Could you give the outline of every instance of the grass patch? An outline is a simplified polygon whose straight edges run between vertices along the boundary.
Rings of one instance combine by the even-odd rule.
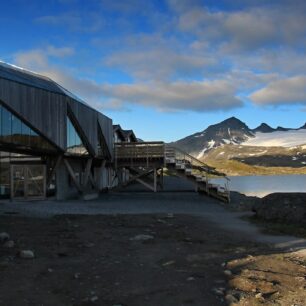
[[[255,216],[250,216],[252,217],[245,217],[242,219],[246,219],[252,223],[257,225],[262,228],[263,232],[268,234],[277,235],[292,235],[297,237],[306,238],[306,225],[286,224],[280,222],[274,221],[268,221],[260,219],[259,218]]]

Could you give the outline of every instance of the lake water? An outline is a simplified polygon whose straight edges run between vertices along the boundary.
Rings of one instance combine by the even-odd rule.
[[[281,175],[277,176],[242,176],[230,177],[230,191],[236,191],[251,196],[255,196],[262,197],[268,194],[276,192],[306,192],[306,175]]]

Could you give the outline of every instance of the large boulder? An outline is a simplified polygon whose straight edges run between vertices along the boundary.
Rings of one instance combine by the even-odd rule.
[[[305,224],[306,220],[306,193],[275,193],[267,195],[263,198],[261,202],[255,205],[254,210],[256,212],[256,216],[263,219],[273,221],[284,222],[288,224]]]

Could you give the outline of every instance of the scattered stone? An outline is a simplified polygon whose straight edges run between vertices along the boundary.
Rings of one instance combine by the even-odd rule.
[[[54,272],[53,271],[53,269],[52,268],[48,268],[47,272],[48,271],[50,273]]]
[[[79,279],[80,275],[80,273],[75,273],[74,276],[75,279]]]
[[[193,277],[189,277],[188,276],[187,281],[194,281],[196,279]]]
[[[6,241],[3,245],[3,247],[8,248],[12,248],[16,245],[15,244],[13,240],[10,240]]]
[[[175,262],[176,261],[173,260],[166,262],[161,265],[165,267],[166,266],[168,266],[173,265]]]
[[[255,298],[260,300],[264,300],[262,293],[257,293],[255,296]]]
[[[98,299],[98,297],[96,296],[94,296],[90,298],[91,303],[92,302],[96,302]]]
[[[2,242],[2,243],[8,240],[9,240],[10,236],[9,234],[5,232],[1,232],[0,235],[0,242]]]
[[[151,235],[141,234],[140,235],[136,235],[135,237],[129,239],[132,241],[144,241],[153,240],[154,238],[155,237]]]
[[[224,290],[223,289],[225,288],[213,288],[212,290],[216,295],[220,296],[224,296]]]
[[[232,276],[232,272],[229,270],[224,270],[224,274],[227,276]]]
[[[238,301],[233,295],[229,294],[228,294],[225,296],[225,300],[228,301],[226,302],[230,304],[233,303],[237,303]]]
[[[19,252],[19,257],[25,259],[33,259],[35,256],[33,251],[31,250],[23,250]]]

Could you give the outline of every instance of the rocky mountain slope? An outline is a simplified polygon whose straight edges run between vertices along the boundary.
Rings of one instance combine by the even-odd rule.
[[[294,129],[279,127],[275,129],[264,123],[254,129],[250,129],[247,125],[235,117],[232,117],[217,124],[210,126],[203,131],[189,136],[170,144],[181,149],[215,167],[231,174],[272,174],[280,171],[283,173],[297,173],[306,171],[306,124],[298,129]],[[268,170],[267,167],[274,168]]]

